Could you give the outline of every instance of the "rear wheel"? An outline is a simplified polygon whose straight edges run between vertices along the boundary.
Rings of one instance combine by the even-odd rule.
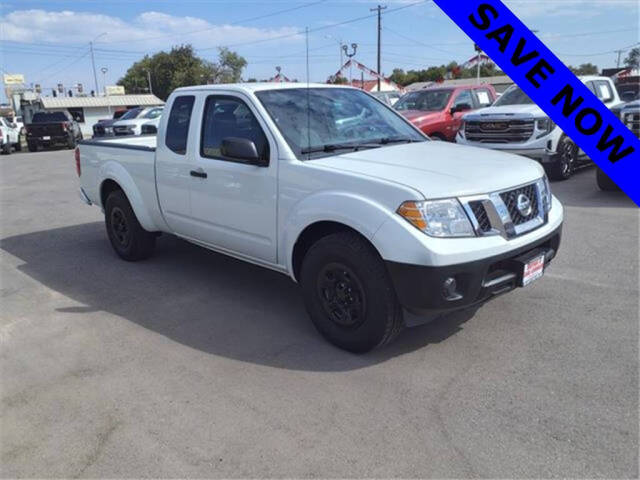
[[[597,168],[596,173],[597,184],[600,190],[605,191],[619,191],[620,189],[617,184],[612,181],[600,168]]]
[[[72,136],[68,139],[67,144],[67,148],[72,149],[74,149],[76,146],[76,140],[74,136]]]
[[[37,144],[32,142],[28,142],[27,144],[29,152],[35,152],[38,150],[38,146]]]
[[[300,277],[306,308],[316,328],[328,341],[345,350],[357,353],[364,353],[393,340],[401,330],[403,326],[402,310],[382,259],[367,241],[354,232],[339,232],[323,238],[312,246],[303,260]]]
[[[153,253],[155,246],[155,235],[143,229],[136,217],[130,204],[123,191],[117,190],[109,194],[105,203],[105,221],[107,233],[114,249],[121,258],[128,261],[133,261],[142,260],[150,257]]]
[[[11,144],[8,138],[7,141],[7,142],[2,145],[2,153],[6,155],[9,155],[11,152]]]
[[[545,169],[549,178],[556,181],[568,180],[572,175],[577,162],[578,148],[572,140],[568,137],[564,136],[559,142],[556,155],[553,162],[545,165]]]

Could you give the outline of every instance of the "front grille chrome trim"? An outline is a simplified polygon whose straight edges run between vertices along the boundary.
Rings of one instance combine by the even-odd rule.
[[[511,239],[532,231],[547,223],[547,218],[542,197],[543,186],[543,179],[512,188],[488,194],[463,197],[459,199],[472,224],[477,236],[501,236],[506,239]],[[503,199],[503,195],[522,190],[529,188],[533,188],[536,194],[537,214],[529,220],[516,225]],[[488,225],[483,217],[480,222],[474,209],[478,210],[481,203],[488,220]]]

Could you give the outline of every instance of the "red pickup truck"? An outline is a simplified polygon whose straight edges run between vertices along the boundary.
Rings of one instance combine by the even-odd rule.
[[[454,87],[432,87],[407,93],[393,106],[398,111],[422,131],[433,139],[447,141],[454,141],[461,124],[462,116],[470,111],[489,106],[496,100],[497,96],[494,88],[490,85],[484,84],[480,85],[466,85]]]

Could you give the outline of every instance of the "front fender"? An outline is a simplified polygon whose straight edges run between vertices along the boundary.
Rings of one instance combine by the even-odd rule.
[[[381,204],[359,195],[340,191],[325,191],[305,198],[291,208],[280,229],[282,233],[279,250],[284,257],[280,261],[284,260],[288,272],[293,276],[293,250],[297,240],[302,232],[308,227],[319,222],[336,222],[347,226],[358,232],[371,241],[376,246],[373,240],[375,234],[381,226],[393,213]]]
[[[160,230],[153,220],[149,209],[144,198],[129,172],[119,163],[115,161],[106,161],[100,168],[98,172],[99,184],[99,194],[101,193],[103,182],[109,179],[115,181],[122,189],[127,197],[138,220],[142,227],[148,231],[156,231]],[[105,205],[102,205],[103,210]],[[155,195],[153,199],[155,202]]]

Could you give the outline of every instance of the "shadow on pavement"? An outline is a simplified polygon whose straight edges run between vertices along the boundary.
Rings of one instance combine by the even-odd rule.
[[[596,170],[592,165],[575,172],[571,178],[565,181],[557,181],[551,183],[551,189],[553,193],[561,202],[565,207],[628,208],[638,208],[628,196],[624,192],[620,191],[608,192],[599,190],[596,181]]]
[[[475,312],[461,312],[420,327],[407,330],[391,345],[363,356],[356,356],[342,351],[325,342],[315,330],[305,311],[298,286],[286,276],[209,251],[168,235],[159,238],[156,255],[146,262],[130,263],[120,260],[111,249],[101,222],[90,223],[15,236],[1,240],[0,247],[25,263],[17,269],[48,287],[83,305],[58,308],[59,312],[82,315],[97,311],[104,311],[121,317],[190,347],[209,353],[247,362],[288,369],[318,371],[341,371],[362,368],[443,340],[455,334]]]

